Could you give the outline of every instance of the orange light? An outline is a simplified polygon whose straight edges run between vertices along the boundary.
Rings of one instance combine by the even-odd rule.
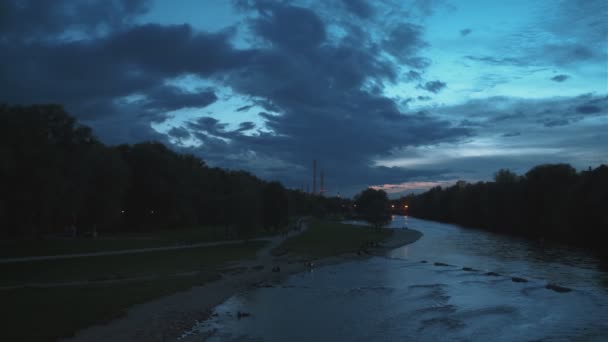
[[[404,205],[404,208],[408,208],[408,205]]]

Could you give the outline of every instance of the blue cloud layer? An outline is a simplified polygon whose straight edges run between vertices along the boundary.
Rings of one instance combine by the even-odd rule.
[[[458,15],[459,5],[440,1],[415,1],[412,6],[403,6],[399,1],[285,2],[244,0],[234,1],[232,24],[213,32],[201,31],[195,22],[175,25],[141,22],[141,15],[154,10],[153,4],[142,0],[90,1],[80,4],[65,0],[49,2],[3,1],[0,42],[0,101],[12,103],[62,103],[75,115],[92,126],[105,142],[118,143],[155,139],[201,156],[211,165],[246,169],[295,187],[309,183],[311,159],[320,159],[332,190],[349,193],[367,185],[463,177],[488,178],[496,168],[526,165],[543,158],[581,164],[608,157],[599,145],[607,139],[591,139],[576,132],[606,132],[606,90],[601,83],[601,64],[606,62],[606,24],[599,20],[607,8],[601,1],[563,2],[542,19],[521,13],[530,22],[509,27],[481,27],[487,23],[475,14]],[[569,139],[552,139],[551,130],[561,130]],[[581,159],[566,144],[582,146]],[[505,152],[516,147],[522,149],[522,157]],[[459,154],[451,159],[440,153],[441,149]],[[197,79],[193,86],[179,80],[189,77]],[[483,146],[483,154],[465,151]],[[442,18],[470,18],[452,23]],[[151,124],[163,124],[166,130],[153,129]],[[484,11],[502,11],[488,4]],[[535,99],[518,99],[523,94]],[[227,110],[226,103],[237,104]]]

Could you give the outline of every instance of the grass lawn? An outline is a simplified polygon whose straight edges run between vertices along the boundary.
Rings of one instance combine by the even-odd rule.
[[[16,285],[37,282],[59,282],[116,279],[150,275],[166,275],[189,271],[204,270],[231,261],[254,257],[257,250],[267,243],[263,241],[251,241],[247,243],[218,246],[132,254],[38,261],[11,263],[0,263],[0,285]]]
[[[113,283],[47,288],[23,288],[8,290],[0,290],[0,317],[3,323],[0,332],[0,341],[53,341],[61,337],[70,336],[76,331],[93,324],[104,323],[123,314],[131,306],[203,284],[218,277],[218,270],[225,266],[227,262],[254,257],[256,252],[267,242],[257,241],[242,244],[115,256],[94,257],[21,263],[0,264],[1,284],[5,285],[32,282],[60,282],[74,280],[96,280],[129,277],[140,275],[155,275],[159,278]],[[202,271],[195,276],[171,276],[174,274],[189,271]]]
[[[326,257],[351,252],[356,252],[364,244],[368,242],[381,242],[392,234],[392,229],[378,229],[370,227],[352,225],[328,221],[310,221],[308,230],[297,236],[288,239],[271,252],[275,255],[290,254],[303,255],[314,257]]]
[[[7,291],[0,291],[0,316],[4,320],[0,331],[0,341],[55,341],[61,337],[72,336],[76,331],[91,325],[105,323],[124,314],[125,310],[133,305],[141,303],[166,295],[181,291],[217,278],[214,274],[191,277],[167,277],[160,279],[115,284],[54,288],[25,288]]]
[[[187,228],[138,233],[131,233],[104,235],[102,231],[97,239],[87,238],[60,238],[28,239],[0,241],[0,258],[32,256],[57,255],[131,249],[159,247],[188,243],[195,243],[228,240],[223,227],[205,227]]]

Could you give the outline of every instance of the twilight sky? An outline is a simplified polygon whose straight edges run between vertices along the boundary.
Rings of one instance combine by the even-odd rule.
[[[60,103],[106,143],[113,144],[158,140],[178,151],[198,155],[210,165],[250,171],[265,179],[278,179],[291,188],[311,186],[312,160],[317,159],[325,172],[328,192],[350,195],[374,184],[394,193],[462,180],[489,180],[500,167],[523,173],[536,164],[566,162],[580,169],[608,162],[608,2],[601,0],[488,1],[398,0],[303,0],[299,1],[209,0],[5,0],[0,3],[0,101],[12,104]]]

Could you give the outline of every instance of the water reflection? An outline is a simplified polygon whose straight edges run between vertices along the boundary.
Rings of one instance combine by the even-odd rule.
[[[396,217],[390,226],[401,229],[403,225],[422,231],[424,236],[414,244],[394,250],[388,258],[371,258],[318,269],[314,272],[295,275],[276,287],[257,289],[234,296],[216,309],[218,316],[196,327],[206,333],[216,328],[212,341],[260,340],[265,341],[400,341],[404,340],[435,341],[490,340],[494,341],[567,340],[602,341],[608,334],[608,294],[605,289],[607,274],[598,270],[598,261],[583,251],[559,246],[540,246],[520,239],[410,218]],[[558,293],[544,288],[548,281],[574,288],[570,293]],[[234,317],[237,311],[250,312],[252,316],[240,320]],[[485,275],[488,270],[500,273],[500,277]],[[525,278],[526,282],[513,282],[515,276]],[[440,266],[433,262],[442,262],[455,266]]]
[[[388,253],[388,257],[390,258],[407,259],[409,254],[409,246],[404,246],[392,250]]]
[[[607,273],[600,270],[600,260],[584,249],[557,244],[544,243],[544,245],[521,238],[472,229],[468,229],[453,225],[433,222],[404,217],[398,217],[390,224],[391,228],[401,228],[406,221],[409,228],[420,230],[424,234],[423,238],[410,246],[406,257],[433,260],[463,266],[547,280],[553,282],[563,283],[570,286],[604,286],[600,276]]]

